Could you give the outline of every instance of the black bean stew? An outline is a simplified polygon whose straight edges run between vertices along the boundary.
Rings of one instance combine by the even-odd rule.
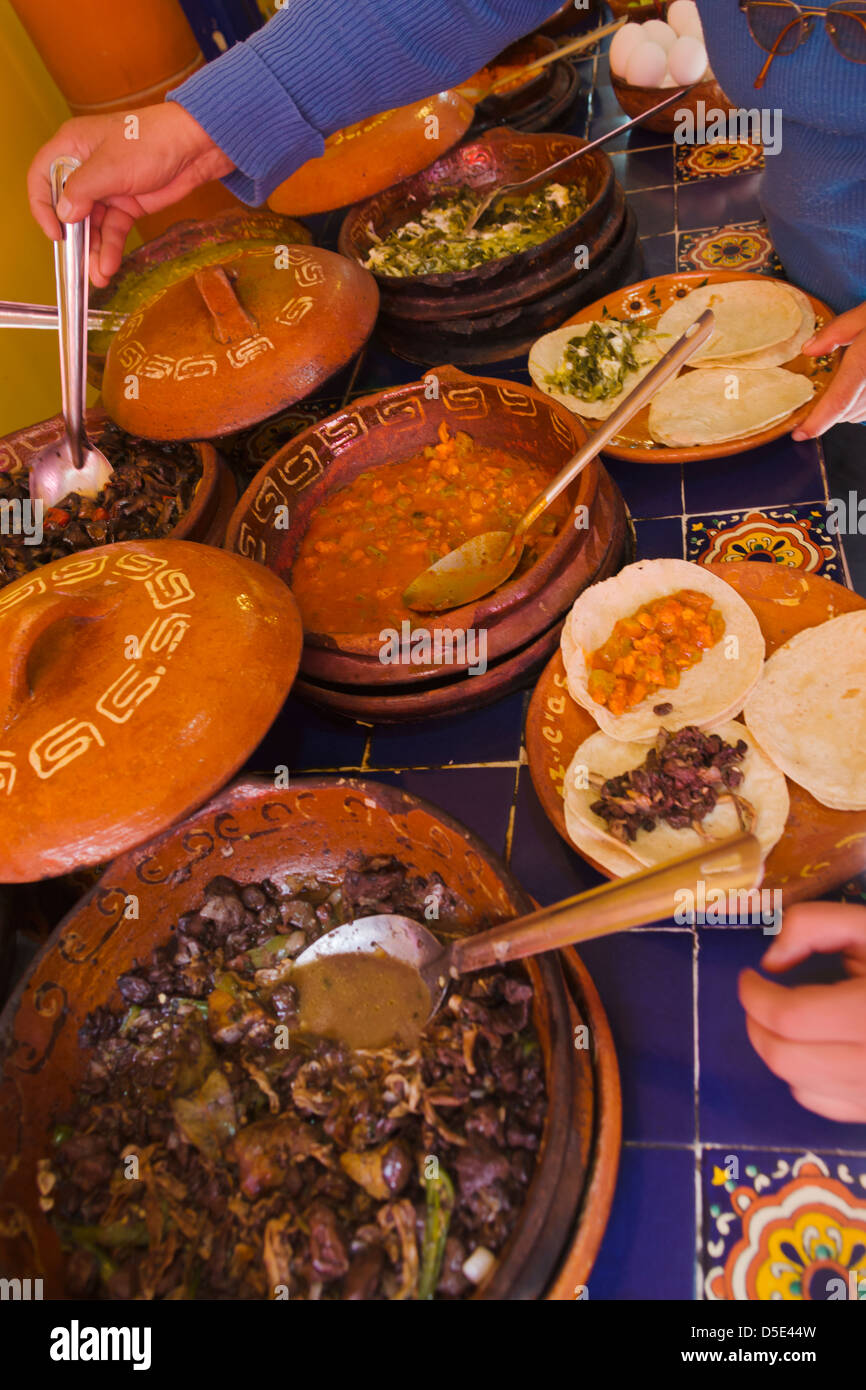
[[[153,442],[128,435],[109,421],[96,442],[115,471],[110,483],[93,500],[73,492],[44,512],[42,542],[30,545],[25,534],[13,531],[12,521],[6,520],[0,530],[0,584],[5,584],[42,565],[76,552],[117,541],[158,538],[166,536],[189,510],[202,472],[201,459],[190,444]],[[13,517],[13,503],[26,503],[29,498],[28,475],[14,476],[0,470],[0,503],[6,518]]]
[[[346,872],[340,884],[299,877],[242,885],[222,876],[208,883],[198,909],[180,917],[169,941],[118,981],[125,1009],[97,1008],[79,1033],[91,1055],[77,1103],[56,1121],[51,1156],[40,1163],[38,1190],[66,1249],[67,1290],[71,1297],[122,1299],[460,1299],[492,1269],[524,1203],[539,1147],[546,1105],[542,1053],[530,1019],[532,989],[520,967],[495,968],[460,981],[414,1050],[351,1051],[343,1044],[299,1035],[292,959],[326,930],[353,917],[391,910],[424,920],[435,903],[437,929],[447,934],[458,903],[439,878],[411,878],[397,861],[379,858]]]

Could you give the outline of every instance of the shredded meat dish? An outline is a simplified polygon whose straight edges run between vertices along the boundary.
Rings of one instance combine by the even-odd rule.
[[[181,915],[169,939],[117,982],[125,1007],[95,1009],[79,1032],[89,1060],[76,1102],[55,1122],[50,1155],[39,1163],[38,1188],[66,1252],[66,1288],[71,1297],[113,1299],[460,1299],[490,1273],[519,1215],[533,1173],[546,1109],[543,1057],[531,1020],[532,988],[520,967],[494,968],[456,982],[446,1003],[413,1050],[352,1051],[341,1043],[296,1033],[298,994],[291,980],[294,958],[322,933],[344,921],[378,912],[400,912],[424,921],[426,904],[437,903],[437,929],[447,936],[458,902],[438,877],[413,879],[397,861],[379,858],[347,870],[339,884],[306,877],[242,884],[221,875],[208,883],[197,909]]]

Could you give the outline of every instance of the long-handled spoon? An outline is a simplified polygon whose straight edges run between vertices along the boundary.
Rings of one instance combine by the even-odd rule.
[[[471,538],[420,573],[403,592],[403,602],[411,609],[422,612],[445,611],[471,602],[501,586],[516,569],[525,545],[527,532],[543,513],[597,455],[608,441],[646,404],[664,382],[683,366],[713,332],[714,316],[711,310],[705,310],[637,385],[556,476],[535,498],[516,524],[513,531],[488,531]]]
[[[511,194],[527,192],[540,185],[550,182],[551,178],[572,165],[589,153],[610,143],[633,127],[639,125],[676,102],[689,92],[695,84],[690,84],[677,90],[646,111],[637,115],[622,125],[618,126],[545,168],[520,181],[499,185],[483,198],[462,230],[462,236],[473,230],[492,204],[502,197]]]
[[[28,302],[0,300],[0,328],[24,328],[57,331],[60,325],[58,307]],[[103,330],[112,331],[120,328],[126,319],[126,315],[108,310],[88,309],[88,330]]]
[[[33,456],[29,479],[31,499],[51,507],[72,491],[93,498],[105,487],[114,472],[108,459],[87,437],[84,420],[86,383],[85,365],[88,310],[88,274],[89,218],[74,224],[61,223],[62,240],[54,244],[58,302],[62,404],[65,432],[58,441],[45,446]],[[80,162],[70,157],[60,157],[52,164],[50,174],[53,204],[56,208],[66,180]]]
[[[431,1017],[441,1004],[453,977],[589,940],[671,916],[688,891],[699,897],[701,884],[704,892],[748,892],[759,887],[762,879],[762,852],[758,840],[751,834],[740,835],[578,895],[505,924],[444,944],[420,923],[404,916],[385,914],[356,919],[325,934],[298,956],[294,964],[300,971],[316,961],[360,954],[394,958],[418,972],[429,994]],[[358,997],[358,1011],[362,1018],[370,1000]]]

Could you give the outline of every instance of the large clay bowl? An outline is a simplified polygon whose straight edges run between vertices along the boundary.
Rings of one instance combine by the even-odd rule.
[[[470,78],[454,89],[475,105],[476,118],[481,114],[498,117],[494,124],[505,124],[513,110],[542,95],[550,88],[553,63],[530,74],[516,86],[508,86],[499,92],[487,92]],[[490,68],[513,63],[516,71],[556,51],[557,46],[553,39],[545,35],[535,34],[516,40],[486,65]]]
[[[535,389],[507,381],[467,376],[451,367],[440,367],[434,372],[439,396],[427,400],[424,381],[401,386],[358,400],[289,442],[256,476],[237,506],[226,535],[226,547],[266,564],[290,584],[293,564],[313,512],[328,496],[365,471],[408,457],[435,440],[440,423],[467,431],[480,444],[500,447],[528,459],[548,461],[552,474],[562,468],[587,437],[583,427],[572,414]],[[565,525],[548,551],[534,564],[491,595],[423,623],[428,631],[487,628],[494,658],[540,634],[568,606],[573,577],[557,588],[558,577],[586,549],[585,581],[589,581],[609,543],[611,507],[602,490],[608,475],[597,460],[585,469],[571,489],[572,505],[587,509],[579,514],[587,526]],[[392,682],[400,670],[380,664],[381,642],[379,631],[358,634],[306,633],[302,671],[324,680],[348,680]],[[287,530],[276,525],[287,507],[289,520]],[[436,666],[426,668],[430,679],[441,673]]]
[[[678,125],[678,113],[688,111],[696,115],[698,101],[704,104],[703,110],[718,109],[729,110],[729,100],[713,77],[698,84],[677,103],[642,123],[643,128],[660,133],[673,133]],[[611,72],[611,84],[618,101],[624,112],[631,117],[642,115],[663,99],[664,89],[641,87],[630,84]]]
[[[562,564],[553,569],[529,599],[501,612],[493,608],[483,621],[475,620],[468,624],[477,635],[483,632],[489,672],[464,679],[469,662],[451,661],[452,651],[437,665],[414,665],[407,661],[397,666],[384,665],[379,658],[381,646],[377,633],[371,651],[343,650],[333,645],[319,646],[308,640],[302,663],[302,674],[312,680],[345,685],[360,695],[360,687],[370,686],[379,696],[396,697],[398,688],[414,688],[419,695],[442,682],[461,681],[468,700],[479,698],[496,668],[535,641],[567,613],[582,590],[619,566],[627,529],[625,504],[616,485],[604,469],[592,502],[591,523],[577,547],[569,547]],[[437,621],[416,614],[412,628],[434,631],[436,626],[463,631],[457,614],[463,610],[454,610]]]
[[[384,237],[394,228],[423,210],[441,191],[466,186],[486,193],[498,184],[520,180],[541,170],[587,143],[578,137],[556,133],[528,134],[500,127],[460,146],[417,175],[354,207],[346,216],[340,230],[339,249],[344,255],[363,263],[375,239]],[[456,301],[465,294],[507,285],[552,264],[558,265],[566,251],[573,261],[575,246],[587,245],[591,262],[596,238],[608,216],[616,184],[612,166],[604,151],[596,150],[562,173],[562,183],[586,182],[590,203],[579,219],[535,247],[465,270],[418,276],[399,277],[375,275],[385,312],[398,300],[404,303],[403,313],[412,312],[405,302],[438,294],[446,301]]]
[[[461,926],[468,932],[532,909],[531,902],[484,844],[448,815],[394,787],[339,778],[298,779],[290,789],[275,791],[271,779],[237,782],[195,815],[145,846],[118,858],[51,936],[0,1018],[0,1042],[5,1060],[0,1100],[0,1197],[4,1218],[0,1240],[0,1271],[5,1276],[44,1278],[45,1298],[63,1298],[62,1257],[57,1236],[37,1204],[36,1163],[46,1154],[53,1117],[67,1104],[84,1072],[84,1055],[77,1046],[77,1029],[95,1006],[120,1004],[116,977],[168,937],[178,914],[192,906],[213,874],[228,871],[240,881],[303,871],[334,875],[359,857],[394,854],[415,874],[438,872],[465,905]],[[541,1297],[560,1263],[583,1196],[587,1167],[582,1136],[593,1129],[593,1095],[576,1066],[567,998],[558,957],[547,955],[527,964],[535,987],[535,1023],[544,1053],[549,1104],[544,1134],[527,1202],[491,1280],[479,1297],[522,1300]],[[124,916],[130,893],[139,901],[140,916],[133,925]]]
[[[558,649],[563,621],[561,617],[551,627],[519,649],[508,653],[482,673],[473,674],[456,672],[437,680],[425,683],[363,686],[356,683],[340,686],[299,678],[293,686],[293,694],[309,703],[354,720],[384,724],[414,722],[464,713],[491,703],[529,684]],[[608,549],[597,571],[586,583],[593,583],[614,574],[628,559],[629,540],[624,505],[617,518]]]
[[[140,245],[123,257],[120,267],[107,286],[92,290],[90,296],[91,308],[107,308],[116,295],[124,302],[128,296],[153,293],[174,283],[213,259],[212,247],[224,243],[262,241],[277,244],[310,244],[313,236],[300,222],[275,212],[245,208],[234,208],[212,217],[200,219],[186,219],[176,223],[159,236]],[[95,388],[100,388],[106,355],[113,333],[93,333],[89,334],[88,379]]]
[[[164,539],[198,541],[221,546],[229,518],[237,499],[237,489],[232,473],[210,442],[200,441],[192,444],[202,461],[202,474],[189,509]],[[58,415],[37,424],[20,429],[0,439],[0,471],[18,475],[29,472],[31,458],[43,446],[60,438],[64,431],[63,417]],[[86,427],[91,437],[96,438],[109,418],[101,406],[86,411]]]

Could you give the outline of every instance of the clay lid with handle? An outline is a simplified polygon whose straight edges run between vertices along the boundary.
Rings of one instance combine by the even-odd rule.
[[[240,768],[279,712],[295,677],[302,644],[302,627],[292,593],[271,571],[241,557],[196,543],[163,540],[118,543],[55,561],[0,590],[0,832],[0,882],[31,881],[102,862],[150,838],[202,804]]]
[[[156,295],[126,320],[108,350],[102,391],[105,409],[122,428],[147,439],[202,440],[244,429],[309,395],[360,351],[372,331],[378,310],[378,290],[373,276],[358,264],[338,254],[308,246],[253,246],[224,265],[204,268]]]

